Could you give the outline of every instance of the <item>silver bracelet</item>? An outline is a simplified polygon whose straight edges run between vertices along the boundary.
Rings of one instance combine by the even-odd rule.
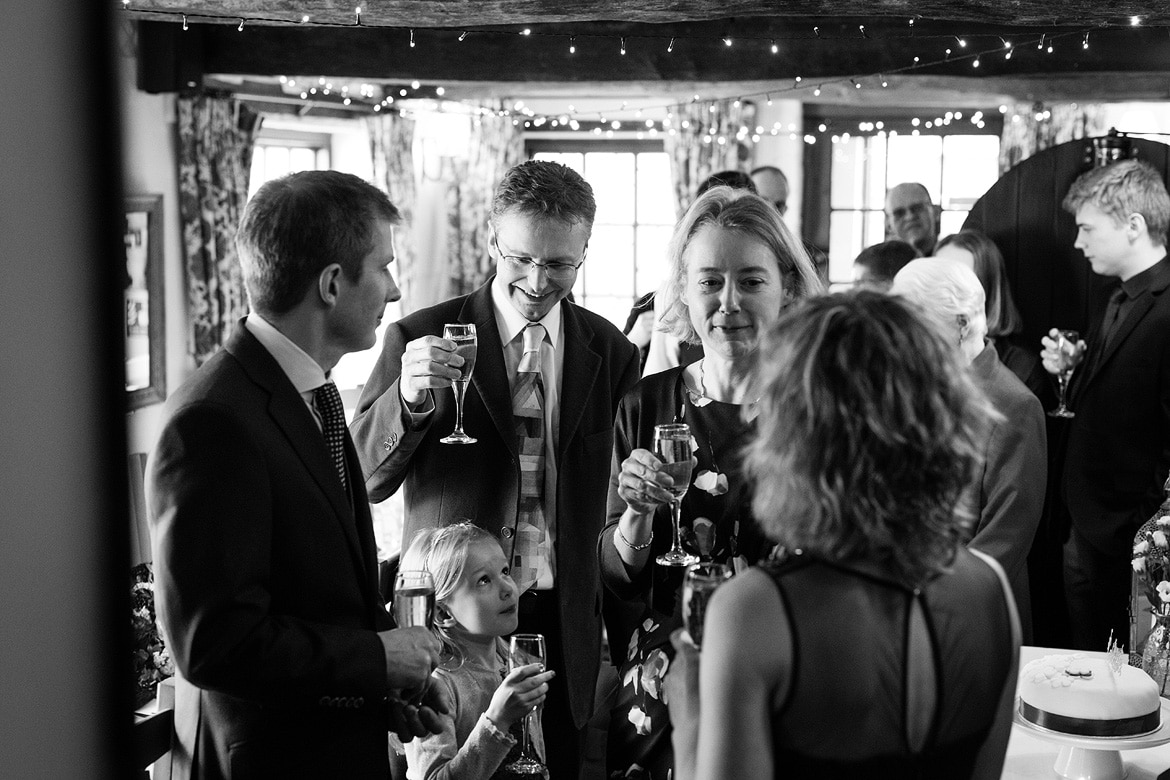
[[[639,551],[643,550],[649,547],[654,538],[654,533],[652,528],[649,538],[644,543],[638,544],[631,543],[622,533],[620,529],[620,525],[615,526],[616,533],[620,541],[632,550]]]

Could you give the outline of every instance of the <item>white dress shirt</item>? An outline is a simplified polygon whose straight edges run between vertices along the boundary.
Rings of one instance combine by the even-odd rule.
[[[328,382],[328,376],[320,365],[297,345],[256,312],[250,312],[245,321],[245,327],[273,357],[291,382],[313,416],[319,430],[323,430],[323,417],[314,405],[314,390]]]

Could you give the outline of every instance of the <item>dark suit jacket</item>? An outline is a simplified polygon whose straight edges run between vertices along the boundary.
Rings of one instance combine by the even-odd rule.
[[[388,326],[383,351],[363,391],[351,428],[372,500],[381,501],[405,484],[404,546],[422,528],[469,520],[497,535],[509,557],[514,537],[520,478],[509,380],[493,306],[490,281],[471,294],[425,309]],[[563,301],[564,353],[560,400],[556,543],[557,578],[570,704],[578,728],[590,714],[599,665],[601,592],[596,544],[604,519],[616,404],[638,379],[638,350],[607,319]],[[441,335],[444,322],[475,323],[478,337],[477,362],[465,397],[464,430],[479,441],[472,445],[444,445],[438,441],[454,427],[454,403],[452,391],[434,391],[435,410],[419,430],[409,430],[398,387],[404,345],[424,335]]]
[[[970,368],[971,378],[1004,418],[992,426],[985,443],[984,460],[978,482],[966,496],[975,519],[972,537],[967,545],[993,556],[1000,564],[1009,578],[1023,625],[1029,630],[1031,621],[1027,560],[1042,512],[1047,482],[1047,438],[1044,412],[1038,399],[998,357],[995,347],[988,345],[975,359]]]
[[[181,676],[176,693],[179,777],[205,778],[294,777],[388,777],[385,658],[376,631],[392,627],[377,588],[376,550],[364,486],[354,478],[352,506],[341,484],[322,435],[312,415],[274,358],[240,323],[228,343],[169,399],[165,424],[150,462],[148,483],[159,616]],[[347,444],[350,473],[361,474],[355,451]]]
[[[1104,352],[1099,354],[1099,320],[1090,330],[1085,358],[1072,379],[1069,405],[1076,415],[1071,419],[1063,477],[1063,492],[1074,527],[1094,546],[1108,555],[1129,556],[1137,528],[1155,512],[1163,497],[1163,484],[1170,469],[1170,293],[1170,265],[1153,278],[1149,288],[1137,297]]]

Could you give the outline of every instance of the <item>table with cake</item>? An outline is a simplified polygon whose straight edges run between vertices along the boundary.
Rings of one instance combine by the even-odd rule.
[[[1129,780],[1155,779],[1170,768],[1170,703],[1159,697],[1157,685],[1141,670],[1127,665],[1123,656],[1032,647],[1022,647],[1015,719],[1002,778],[1102,777],[1124,776]]]

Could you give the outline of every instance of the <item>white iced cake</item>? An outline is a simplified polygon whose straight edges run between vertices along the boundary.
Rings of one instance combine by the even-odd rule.
[[[1160,698],[1156,683],[1142,670],[1123,664],[1114,672],[1105,654],[1077,653],[1045,656],[1027,664],[1022,671],[1019,689],[1021,715],[1030,722],[1053,731],[1085,736],[1136,736],[1153,732],[1160,727]]]

